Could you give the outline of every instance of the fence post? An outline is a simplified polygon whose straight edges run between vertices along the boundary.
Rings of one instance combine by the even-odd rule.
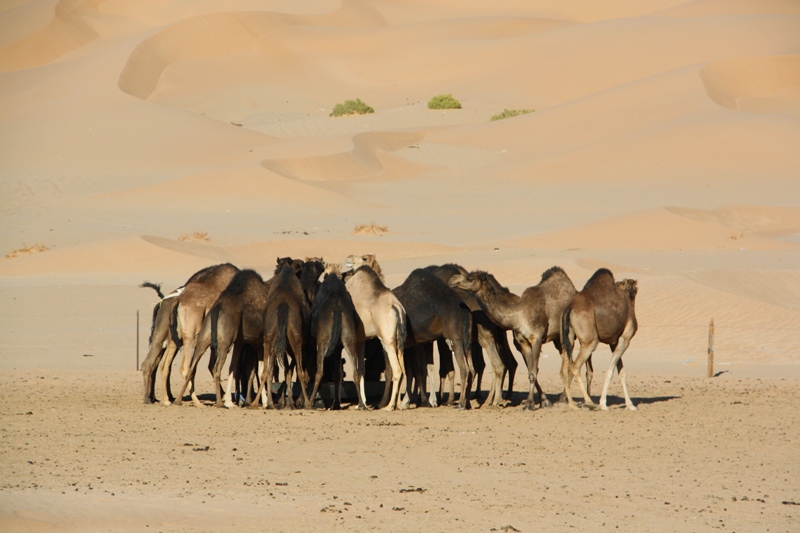
[[[714,322],[712,318],[709,325],[708,342],[708,360],[707,377],[711,379],[714,375]]]
[[[139,311],[137,308],[136,317],[136,367],[137,373],[139,370],[139,348],[140,340],[139,315]]]

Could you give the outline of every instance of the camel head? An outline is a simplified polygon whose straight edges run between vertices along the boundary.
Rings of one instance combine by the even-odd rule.
[[[355,270],[361,266],[368,266],[375,272],[382,281],[385,281],[379,264],[374,254],[365,254],[363,255],[351,255],[346,258],[344,265],[345,270]]]
[[[475,293],[479,291],[486,277],[486,273],[481,271],[476,271],[465,275],[459,274],[452,276],[449,281],[449,286]]]
[[[324,263],[325,267],[323,272],[319,277],[320,284],[328,274],[334,274],[342,280],[343,276],[340,265],[337,263]]]
[[[631,301],[635,300],[638,290],[637,284],[637,280],[629,279],[623,279],[623,280],[616,282],[616,286],[626,293]]]

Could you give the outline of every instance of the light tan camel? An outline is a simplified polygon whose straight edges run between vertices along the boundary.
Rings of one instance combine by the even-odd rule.
[[[355,268],[354,272],[345,276],[345,285],[351,297],[361,323],[357,328],[358,349],[358,360],[364,360],[364,342],[368,339],[377,337],[381,343],[386,361],[387,380],[382,404],[386,410],[395,410],[398,406],[398,399],[405,366],[404,357],[404,349],[407,333],[407,318],[405,310],[395,295],[384,284],[379,266],[373,254],[362,256],[349,256],[345,262],[345,268]],[[365,397],[364,381],[361,380],[361,398]],[[391,395],[388,388],[389,377],[392,382]]]
[[[612,358],[608,368],[599,406],[603,410],[607,410],[607,391],[616,366],[624,393],[627,410],[637,410],[629,396],[626,384],[626,376],[622,362],[622,357],[638,327],[635,315],[635,299],[637,292],[637,281],[628,279],[615,283],[613,275],[609,270],[604,268],[596,271],[586,284],[581,292],[577,294],[570,305],[565,308],[562,316],[561,333],[565,352],[562,362],[561,376],[570,408],[577,409],[576,405],[569,394],[572,379],[577,378],[587,406],[596,408],[580,375],[581,366],[590,360],[592,353],[601,342],[609,345],[612,351]],[[576,337],[580,342],[580,351],[573,362],[572,351]],[[587,375],[587,381],[592,378]]]
[[[240,270],[232,264],[227,264],[218,265],[205,276],[194,283],[188,284],[181,294],[177,298],[177,303],[171,322],[172,336],[180,341],[183,347],[183,354],[181,368],[181,374],[186,378],[190,373],[191,362],[195,349],[197,335],[201,329],[206,315],[229,283]],[[194,376],[191,376],[190,393],[194,404],[201,404],[194,388]],[[162,372],[162,388],[166,390],[164,374]],[[171,357],[165,364],[170,365],[172,361]]]
[[[471,273],[466,276],[461,275],[453,276],[450,281],[451,286],[474,292],[486,313],[492,321],[504,328],[513,330],[515,339],[525,360],[530,384],[529,393],[524,405],[524,409],[534,409],[534,389],[540,396],[540,407],[551,405],[538,382],[538,367],[542,344],[553,341],[561,353],[561,347],[559,342],[561,313],[577,292],[574,286],[561,267],[552,267],[544,273],[538,285],[526,288],[521,295],[515,295],[497,282],[493,275],[479,271]]]
[[[151,403],[155,401],[155,374],[161,362],[161,396],[163,404],[168,405],[174,401],[169,386],[172,362],[179,348],[183,347],[183,360],[180,371],[185,379],[187,374],[193,351],[193,345],[195,334],[191,332],[192,327],[199,329],[205,314],[239,269],[233,265],[227,263],[207,267],[194,274],[183,287],[166,296],[162,301],[156,315],[148,354],[142,366],[144,385],[144,403]],[[182,321],[185,315],[193,318],[188,324]],[[182,303],[185,310],[184,314],[179,312]],[[195,324],[197,314],[201,314],[199,322]],[[192,342],[191,346],[186,344],[187,338]],[[195,399],[193,382],[191,391]]]
[[[176,406],[182,404],[182,396],[188,384],[194,379],[198,362],[207,349],[211,348],[211,361],[209,365],[215,383],[216,407],[232,407],[234,404],[231,398],[233,380],[229,377],[227,391],[223,394],[221,383],[221,376],[229,351],[232,347],[231,368],[235,370],[239,365],[239,359],[245,345],[250,345],[258,352],[263,344],[263,317],[269,285],[256,271],[246,269],[237,273],[217,299],[205,317],[202,326],[195,339],[195,346],[190,361],[190,367],[179,396],[175,401]],[[193,397],[194,404],[200,407],[204,405]],[[235,373],[232,369],[230,376],[233,377]]]

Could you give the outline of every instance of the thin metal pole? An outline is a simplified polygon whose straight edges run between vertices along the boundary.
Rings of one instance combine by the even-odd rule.
[[[708,344],[708,360],[707,377],[711,379],[714,375],[714,322],[712,318],[709,325]]]
[[[140,330],[139,326],[140,324],[139,315],[139,311],[137,308],[136,317],[136,368],[137,372],[139,371],[140,341]]]

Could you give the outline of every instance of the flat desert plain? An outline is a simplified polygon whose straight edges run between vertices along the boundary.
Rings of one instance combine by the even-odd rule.
[[[800,416],[794,402],[800,380],[800,8],[791,0],[452,1],[448,0],[196,0],[6,0],[0,4],[0,260],[0,489],[0,530],[12,532],[159,531],[729,531],[799,531],[800,522]],[[364,252],[376,254],[391,289],[417,267],[450,262],[491,273],[515,294],[539,282],[542,272],[559,264],[580,289],[599,267],[638,281],[636,312],[640,327],[623,359],[637,412],[625,410],[620,381],[612,379],[608,413],[554,406],[525,412],[520,405],[529,385],[520,354],[511,407],[462,411],[441,407],[394,411],[275,411],[144,405],[136,355],[145,356],[155,292],[137,286],[148,279],[171,291],[204,266],[226,262],[270,276],[277,256],[319,256],[334,263]],[[543,348],[539,380],[552,401],[561,393],[559,352],[550,343]],[[375,109],[371,114],[330,117],[334,105],[357,97]],[[606,345],[594,354],[596,400],[611,356]],[[445,93],[461,101],[461,109],[428,109],[428,100]],[[710,323],[714,319],[714,378],[705,377]],[[211,377],[202,369],[197,386],[204,401],[213,399]],[[503,120],[489,120],[505,110],[531,110]]]

